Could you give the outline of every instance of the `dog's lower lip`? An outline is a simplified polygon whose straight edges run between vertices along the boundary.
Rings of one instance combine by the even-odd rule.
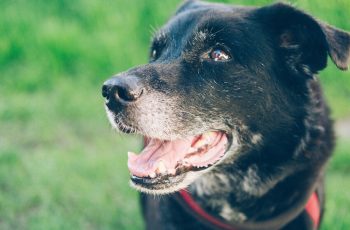
[[[214,165],[210,165],[206,167],[182,167],[178,169],[176,174],[160,174],[154,177],[148,177],[150,176],[142,177],[141,177],[134,175],[131,174],[131,180],[134,182],[138,182],[142,181],[142,184],[150,184],[163,183],[168,181],[172,179],[180,176],[184,176],[187,172],[193,171],[199,171],[204,170]]]
[[[156,185],[161,185],[163,186],[167,184],[169,187],[173,184],[181,182],[183,180],[184,176],[182,173],[181,175],[173,176],[165,175],[154,178],[144,177],[140,177],[133,175],[130,178],[133,183],[140,186],[151,187],[158,186]]]

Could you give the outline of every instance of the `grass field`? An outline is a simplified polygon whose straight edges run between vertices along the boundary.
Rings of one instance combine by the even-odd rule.
[[[0,0],[0,206],[0,229],[142,229],[142,224],[138,204],[137,193],[128,186],[128,171],[126,165],[126,151],[131,150],[138,151],[140,143],[139,137],[125,137],[112,131],[105,117],[100,90],[103,81],[115,73],[147,61],[149,41],[152,29],[161,26],[175,9],[180,1],[172,0],[113,0],[102,1],[94,0],[54,0],[50,1]],[[339,138],[335,156],[331,162],[327,178],[327,209],[323,229],[350,229],[350,140],[345,138]],[[350,72],[340,72],[332,64],[319,76],[324,84],[325,92],[331,105],[335,119],[345,119],[350,116]],[[320,18],[343,29],[350,30],[350,23],[348,19],[350,0],[329,1],[323,0],[299,0],[292,3]],[[262,5],[271,2],[267,0],[232,0],[227,2]]]

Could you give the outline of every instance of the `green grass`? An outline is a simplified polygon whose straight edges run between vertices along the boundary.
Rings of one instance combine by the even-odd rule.
[[[162,25],[181,1],[169,0],[160,1],[156,0],[102,1],[93,0],[81,1],[56,0],[50,1],[1,0],[0,5],[0,149],[0,229],[141,229],[142,223],[138,202],[137,193],[128,186],[128,171],[126,165],[126,151],[131,150],[137,151],[140,145],[139,138],[121,136],[111,131],[104,113],[103,101],[100,95],[101,83],[111,75],[147,61],[148,44],[152,29]],[[346,139],[340,139],[335,156],[331,162],[328,175],[327,211],[323,229],[350,229],[350,195],[350,145]],[[328,69],[321,74],[321,79],[336,119],[350,117],[350,73],[338,71],[331,63]],[[297,6],[311,12],[319,18],[344,29],[350,30],[350,24],[347,19],[350,2],[346,0],[333,1],[300,0],[292,2]],[[242,0],[232,2],[263,5],[272,1]]]

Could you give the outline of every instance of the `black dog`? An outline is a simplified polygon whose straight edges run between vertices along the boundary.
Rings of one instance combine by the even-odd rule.
[[[155,36],[151,50],[150,63],[133,68],[106,81],[103,87],[103,95],[106,99],[106,108],[110,121],[115,128],[127,133],[139,133],[145,137],[145,149],[138,155],[129,152],[128,164],[131,174],[131,184],[140,191],[153,194],[165,194],[159,198],[152,195],[142,195],[142,203],[147,229],[317,229],[324,207],[323,182],[325,165],[331,154],[333,146],[332,124],[316,74],[326,67],[328,54],[339,69],[346,70],[350,55],[350,35],[323,23],[289,5],[280,3],[260,8],[222,5],[187,0],[178,10],[175,15]]]

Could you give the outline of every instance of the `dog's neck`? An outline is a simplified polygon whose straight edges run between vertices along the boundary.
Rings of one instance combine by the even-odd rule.
[[[295,188],[288,191],[281,191],[286,183],[293,187],[290,183],[294,179],[288,180],[287,177],[292,174],[291,170],[295,170],[295,167],[284,166],[283,172],[279,170],[261,169],[257,165],[253,165],[244,170],[234,169],[214,170],[210,172],[198,179],[190,186],[190,190],[197,202],[207,211],[213,215],[224,219],[229,222],[236,223],[240,223],[245,221],[264,220],[281,213],[278,210],[288,209],[291,204],[295,203],[303,196],[297,192],[301,189],[300,185],[295,185]],[[274,189],[284,193],[284,200],[277,196],[275,201],[271,193],[275,194]],[[267,176],[266,171],[270,171]]]

